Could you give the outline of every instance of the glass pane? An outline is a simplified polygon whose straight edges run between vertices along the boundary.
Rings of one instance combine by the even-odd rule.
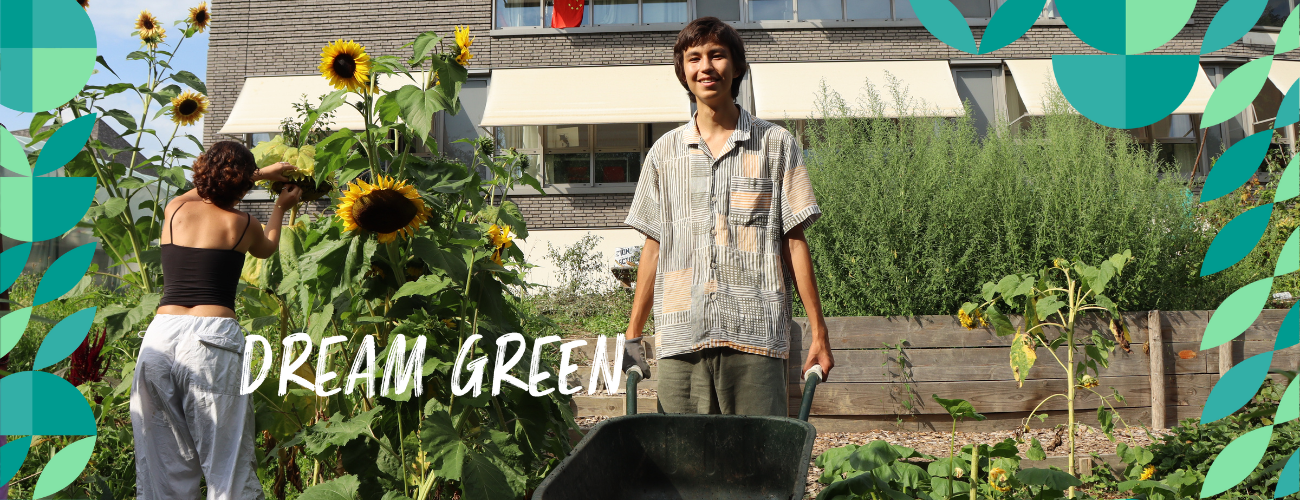
[[[596,153],[595,158],[595,165],[596,183],[611,183],[634,182],[638,179],[641,160],[641,154],[633,152],[625,153]]]
[[[1059,13],[1055,5],[1055,0],[1049,0],[1046,4],[1044,10],[1044,16],[1050,18],[1060,18]]]
[[[991,12],[989,0],[952,0],[954,4],[963,15],[968,18],[987,18],[991,17]]]
[[[1266,7],[1257,24],[1264,26],[1274,26],[1279,27],[1283,26],[1286,18],[1290,12],[1289,0],[1269,0]]]
[[[982,137],[986,134],[990,123],[994,120],[996,109],[994,95],[993,70],[964,70],[955,72],[955,81],[959,97],[964,101],[968,101],[971,108],[971,116],[978,133]]]
[[[860,19],[890,19],[890,0],[847,0],[847,18],[855,20]]]
[[[685,125],[684,121],[683,123],[655,123],[650,125],[650,141],[647,146],[651,146],[656,142],[665,134],[676,128]]]
[[[586,0],[584,4],[583,15],[583,19],[580,26],[586,27],[592,25],[592,11],[591,0]],[[552,22],[552,15],[554,7],[554,0],[546,0],[546,7],[544,11],[543,27],[550,27]]]
[[[547,177],[548,183],[557,184],[585,184],[591,182],[591,159],[589,153],[578,153],[574,154],[548,154],[545,158]]]
[[[539,127],[535,126],[512,126],[508,127],[496,127],[496,138],[499,148],[505,150],[512,147],[521,150],[535,150],[540,148]]]
[[[909,0],[894,0],[895,4],[895,19],[917,19]]]
[[[687,8],[686,0],[642,0],[642,9],[643,23],[684,23],[688,21]]]
[[[250,148],[256,146],[262,142],[265,142],[271,140],[271,134],[267,133],[255,133],[251,135],[251,141]]]
[[[841,0],[801,0],[799,3],[799,16],[800,20],[841,20],[843,14]]]
[[[716,17],[724,21],[740,21],[741,17],[740,4],[739,0],[696,0],[696,17]]]
[[[590,140],[588,136],[588,125],[558,125],[558,126],[546,126],[546,147],[559,149],[570,148],[585,148],[590,146]]]
[[[771,20],[793,20],[793,0],[750,0],[750,21]]]
[[[541,0],[496,0],[497,27],[501,28],[526,26],[535,27],[541,25]]]
[[[596,126],[596,147],[604,149],[635,149],[641,147],[639,140],[639,125],[635,124],[605,124]]]
[[[595,25],[610,24],[634,24],[638,23],[638,7],[637,0],[594,0],[592,19]]]

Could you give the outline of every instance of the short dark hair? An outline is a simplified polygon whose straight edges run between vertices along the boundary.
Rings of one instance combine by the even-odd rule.
[[[209,148],[196,159],[193,166],[193,182],[200,196],[223,208],[232,207],[248,191],[254,186],[253,176],[257,169],[253,154],[243,144],[233,141],[221,141]]]
[[[685,52],[690,48],[711,42],[727,47],[736,67],[736,75],[730,87],[733,99],[739,95],[742,80],[748,69],[743,42],[738,31],[725,22],[715,17],[703,17],[694,20],[680,31],[674,47],[674,63],[676,75],[683,88],[687,89],[691,102],[695,102],[695,97],[687,83],[683,65]]]

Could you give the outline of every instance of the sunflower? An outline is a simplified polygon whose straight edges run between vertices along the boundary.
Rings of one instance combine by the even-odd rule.
[[[962,326],[969,330],[974,329],[975,320],[963,309],[959,309],[957,315],[960,322]]]
[[[498,265],[504,264],[501,256],[503,249],[511,247],[513,238],[510,234],[510,226],[500,226],[493,224],[489,229],[488,233],[491,240],[491,244],[495,249],[491,259]]]
[[[406,184],[406,181],[397,181],[390,177],[380,176],[377,182],[373,184],[359,179],[349,184],[336,212],[344,224],[345,230],[354,230],[358,228],[378,234],[378,238],[381,243],[388,243],[394,241],[399,233],[408,238],[426,220],[429,215],[422,199],[414,187]]]
[[[462,66],[467,66],[469,62],[474,56],[470,53],[469,48],[473,42],[469,37],[469,26],[457,26],[455,29],[455,39],[458,50],[456,57],[456,62]]]
[[[143,10],[139,15],[136,21],[135,26],[142,40],[154,38],[156,36],[160,37],[165,30],[159,22],[157,18],[147,10]]]
[[[206,2],[203,2],[198,6],[189,9],[190,15],[188,21],[190,25],[197,29],[197,32],[203,33],[211,21],[211,16]]]
[[[345,42],[341,39],[326,46],[322,50],[319,70],[335,89],[345,89],[351,91],[366,91],[370,78],[370,58],[366,52],[364,47],[350,40]]]
[[[1006,471],[1000,468],[994,468],[989,471],[989,483],[991,487],[1001,492],[1006,492],[1010,490],[1010,486],[1005,484],[1008,478]]]
[[[208,99],[203,95],[193,91],[186,91],[171,100],[172,107],[171,114],[173,122],[182,125],[191,125],[197,122],[206,113],[208,105]]]
[[[1150,479],[1154,474],[1156,470],[1153,465],[1147,465],[1143,470],[1141,474],[1139,479],[1144,481]]]

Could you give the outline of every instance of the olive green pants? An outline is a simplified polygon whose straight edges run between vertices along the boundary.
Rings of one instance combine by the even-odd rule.
[[[658,360],[657,388],[660,411],[666,413],[722,414],[788,416],[787,360],[747,353],[724,347],[708,349]]]

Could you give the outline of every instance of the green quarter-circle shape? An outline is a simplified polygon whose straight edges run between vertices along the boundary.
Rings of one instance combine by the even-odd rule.
[[[1083,41],[1097,50],[1113,54],[1140,54],[1161,47],[1179,33],[1191,17],[1196,4],[1196,0],[1057,0],[1055,4],[1062,18],[1070,30]]]
[[[85,215],[95,194],[97,183],[94,177],[11,177],[0,177],[0,223],[0,234],[17,240],[36,242],[58,237],[76,225]]]
[[[1199,56],[1154,54],[1132,55],[1101,54],[1097,55],[1054,55],[1052,59],[1055,78],[1070,105],[1089,119],[1107,127],[1127,129],[1142,127],[1157,122],[1170,114],[1186,99],[1198,74]],[[1097,75],[1108,75],[1104,79]]]
[[[45,111],[60,106],[73,98],[84,86],[93,72],[97,53],[96,37],[93,25],[87,13],[77,2],[52,0],[0,0],[0,61],[4,61],[0,73],[0,105],[22,112]]]
[[[12,374],[0,380],[0,434],[27,436],[33,435],[54,436],[97,436],[97,430],[94,415],[85,398],[79,390],[61,377],[43,371],[27,371]],[[57,490],[74,481],[86,464],[84,459],[59,461],[54,471],[48,465],[41,475],[59,476],[53,482],[63,484],[47,484],[41,489],[53,486]],[[15,471],[27,455],[26,445],[0,454],[0,471]],[[9,478],[0,477],[0,481],[7,482]],[[90,440],[87,444],[93,448],[94,441]],[[89,458],[90,453],[84,453],[84,458]]]

